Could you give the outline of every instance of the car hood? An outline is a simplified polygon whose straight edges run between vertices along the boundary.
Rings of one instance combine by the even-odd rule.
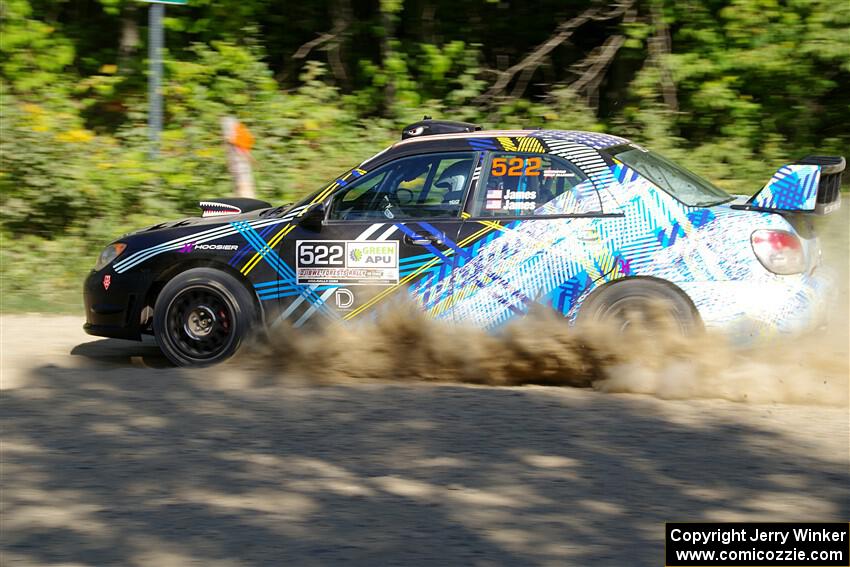
[[[175,220],[167,221],[136,230],[128,233],[122,237],[132,236],[142,234],[154,233],[178,228],[220,225],[237,221],[248,221],[267,216],[271,218],[285,213],[293,205],[287,205],[280,207],[271,207],[239,214],[210,216],[208,217],[191,217]]]

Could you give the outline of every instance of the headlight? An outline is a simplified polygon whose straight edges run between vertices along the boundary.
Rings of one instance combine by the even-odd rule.
[[[107,266],[112,262],[126,249],[127,245],[123,243],[113,243],[106,247],[101,253],[94,267],[95,271],[99,271]]]

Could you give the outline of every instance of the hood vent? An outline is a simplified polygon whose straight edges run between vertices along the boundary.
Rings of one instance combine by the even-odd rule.
[[[248,198],[228,198],[226,199],[213,199],[200,201],[199,205],[202,211],[202,217],[206,217],[234,215],[257,210],[271,207],[270,203],[261,200]]]

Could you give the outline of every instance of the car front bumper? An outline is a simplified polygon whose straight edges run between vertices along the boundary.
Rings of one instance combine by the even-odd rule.
[[[141,340],[141,314],[150,284],[148,273],[136,272],[132,274],[117,274],[108,267],[100,271],[91,271],[84,284],[84,300],[86,315],[85,332],[91,335],[132,340]]]

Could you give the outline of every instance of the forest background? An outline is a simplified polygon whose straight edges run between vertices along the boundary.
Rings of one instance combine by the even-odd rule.
[[[258,197],[275,203],[292,202],[398,139],[402,126],[426,115],[474,122],[486,127],[553,128],[604,131],[629,137],[678,161],[732,193],[754,194],[778,167],[811,153],[847,155],[850,133],[850,3],[827,0],[623,0],[617,3],[568,0],[189,0],[188,5],[166,7],[164,66],[165,127],[158,157],[151,160],[147,129],[147,4],[132,0],[1,0],[0,5],[0,174],[2,310],[80,311],[82,281],[103,246],[126,231],[171,218],[198,214],[197,200],[232,194],[220,126],[221,116],[237,116],[255,136],[254,158]]]

